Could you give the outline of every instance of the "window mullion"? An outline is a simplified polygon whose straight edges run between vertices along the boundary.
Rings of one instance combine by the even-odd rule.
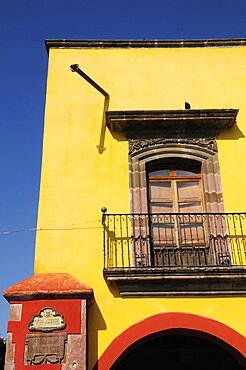
[[[170,183],[172,183],[172,187],[173,201],[173,212],[175,213],[179,213],[178,198],[177,184],[176,180],[174,180]]]
[[[173,212],[175,213],[179,213],[178,201],[178,197],[177,184],[176,180],[173,180],[172,182],[173,200]],[[180,246],[179,239],[180,241],[179,232],[179,223],[178,219],[179,217],[180,216],[176,215],[174,217],[174,231],[176,243],[176,247],[178,247]]]

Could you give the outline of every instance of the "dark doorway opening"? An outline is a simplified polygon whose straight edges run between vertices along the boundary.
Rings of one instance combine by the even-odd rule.
[[[153,338],[153,337],[144,338],[144,342],[138,343],[133,347],[128,349],[123,355],[121,359],[110,370],[127,370],[146,369],[154,370],[158,369],[173,370],[206,370],[210,369],[237,370],[246,370],[245,360],[238,353],[232,354],[230,350],[224,348],[219,344],[207,339],[188,334],[169,334]]]
[[[6,345],[3,339],[1,337],[0,339],[0,370],[4,370],[4,364],[6,349]]]

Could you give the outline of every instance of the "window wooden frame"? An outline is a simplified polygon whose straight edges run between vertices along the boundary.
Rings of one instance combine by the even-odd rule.
[[[152,183],[171,183],[171,193],[172,197],[170,199],[162,200],[161,199],[155,200],[150,199],[150,191],[148,191],[148,205],[156,203],[160,204],[163,203],[173,204],[173,213],[181,213],[179,207],[179,203],[201,203],[201,212],[205,212],[205,207],[204,202],[202,181],[201,170],[201,166],[198,162],[192,166],[188,161],[179,164],[177,160],[175,164],[175,162],[168,164],[164,162],[162,168],[157,163],[156,167],[152,165],[147,172],[147,179],[148,185]],[[179,199],[178,194],[178,183],[191,183],[196,182],[198,183],[200,198],[185,198]],[[154,172],[155,168],[160,171],[162,169],[164,173],[164,171],[169,169],[170,175],[150,175],[151,172]],[[194,172],[194,175],[178,175],[176,172],[180,170]],[[150,214],[151,213],[149,208],[148,210]]]
[[[194,264],[197,257],[200,261],[205,258],[206,250],[208,239],[206,224],[203,216],[198,214],[204,213],[205,209],[202,184],[201,167],[201,162],[187,160],[177,159],[170,163],[170,160],[162,161],[155,161],[149,164],[146,172],[147,178],[148,210],[150,223],[149,227],[151,244],[150,253],[152,262],[155,265],[165,264],[164,259],[169,264],[176,264],[178,258],[182,265],[191,263],[190,259],[192,259]],[[160,184],[163,183],[170,183],[170,198],[163,199],[159,198],[155,198],[151,199],[151,184]],[[179,198],[178,191],[178,185],[183,183],[197,183],[198,189],[197,196],[192,198]],[[166,215],[166,212],[159,217],[158,212],[152,212],[152,208],[155,204],[159,205],[163,204],[172,205],[172,209]],[[192,211],[186,212],[182,212],[180,208],[180,204],[197,204],[201,205],[199,211],[194,210],[194,216]],[[185,172],[180,174],[180,171]],[[188,260],[185,263],[184,259]]]

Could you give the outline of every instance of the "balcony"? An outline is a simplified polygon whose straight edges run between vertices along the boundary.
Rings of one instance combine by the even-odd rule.
[[[122,297],[167,296],[240,296],[246,294],[246,213],[224,213],[217,214],[213,213],[177,214],[108,214],[104,212],[102,217],[104,248],[104,276],[113,293],[119,293]]]

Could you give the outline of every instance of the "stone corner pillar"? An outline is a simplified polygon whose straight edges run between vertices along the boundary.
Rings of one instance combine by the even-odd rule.
[[[33,364],[39,370],[46,368],[50,370],[87,370],[87,311],[88,305],[93,299],[93,289],[81,282],[69,274],[63,273],[48,273],[46,274],[36,274],[10,287],[4,291],[3,295],[10,303],[10,310],[8,323],[7,346],[5,361],[5,370],[33,370]]]

